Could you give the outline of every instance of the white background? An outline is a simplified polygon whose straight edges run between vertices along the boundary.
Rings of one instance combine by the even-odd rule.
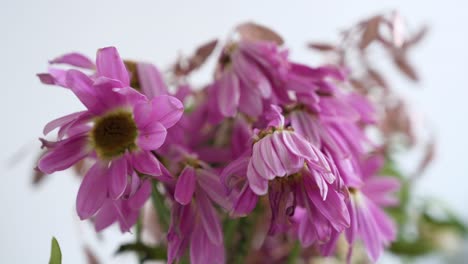
[[[417,86],[398,78],[394,83],[407,92],[413,107],[425,115],[435,129],[438,139],[438,156],[418,188],[418,193],[439,197],[446,201],[467,219],[468,156],[466,150],[468,146],[468,93],[467,84],[468,38],[466,30],[468,5],[463,1],[371,1],[291,1],[287,4],[274,4],[270,1],[148,1],[101,1],[81,0],[77,1],[51,0],[34,1],[14,0],[0,0],[0,106],[1,112],[0,149],[0,263],[47,263],[51,236],[57,236],[61,245],[65,263],[84,263],[83,240],[93,240],[93,245],[105,243],[98,255],[113,263],[119,260],[110,258],[117,240],[132,238],[130,234],[120,235],[116,228],[105,232],[105,241],[96,242],[86,223],[80,223],[73,208],[79,181],[69,173],[55,173],[39,188],[31,187],[31,170],[39,148],[38,138],[45,123],[55,118],[84,108],[69,92],[63,89],[41,85],[34,74],[47,70],[47,60],[69,51],[79,51],[93,57],[97,48],[115,44],[124,57],[151,61],[162,68],[167,67],[180,52],[187,54],[198,44],[216,37],[224,38],[235,25],[246,20],[251,20],[270,26],[282,34],[291,50],[292,58],[314,64],[319,63],[305,47],[305,42],[313,40],[336,40],[337,32],[364,17],[379,12],[398,9],[413,27],[426,23],[431,26],[430,36],[413,52],[412,61],[419,68],[423,81]],[[133,258],[119,258],[123,262]]]

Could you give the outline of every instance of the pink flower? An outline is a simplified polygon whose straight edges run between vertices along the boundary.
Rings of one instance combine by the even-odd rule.
[[[86,219],[94,215],[109,198],[116,200],[122,197],[126,191],[130,181],[135,172],[142,174],[154,176],[161,175],[160,164],[151,151],[159,148],[164,142],[168,128],[172,127],[181,117],[183,110],[182,103],[175,98],[167,95],[155,96],[150,100],[145,96],[130,87],[130,81],[129,74],[116,49],[111,47],[98,50],[96,62],[96,76],[92,78],[77,70],[67,70],[65,84],[77,97],[86,106],[87,110],[59,118],[48,123],[44,129],[44,135],[59,127],[58,140],[39,161],[38,168],[45,173],[51,173],[69,168],[85,157],[95,158],[96,162],[87,172],[78,192],[77,203],[77,211],[81,219]],[[75,127],[84,127],[88,129],[75,130]],[[69,131],[80,131],[75,133]]]
[[[301,206],[307,209],[308,216],[318,224],[313,229],[317,232],[321,232],[317,237],[321,242],[329,239],[332,230],[341,231],[349,225],[349,215],[345,202],[342,183],[333,165],[326,156],[302,137],[289,128],[284,128],[284,119],[277,106],[273,106],[266,114],[269,121],[268,128],[257,133],[257,139],[252,148],[251,152],[241,157],[226,167],[222,174],[223,180],[232,190],[233,182],[237,184],[240,180],[233,180],[233,176],[245,175],[247,184],[240,188],[237,200],[233,206],[233,215],[246,215],[255,207],[256,197],[268,194],[272,217],[269,234],[286,231],[290,225],[289,217],[293,216],[296,206]]]
[[[257,117],[263,112],[264,100],[269,101],[275,98],[275,92],[278,80],[285,74],[288,64],[286,59],[287,52],[279,50],[276,44],[272,42],[250,42],[244,41],[238,43],[232,44],[226,47],[220,59],[220,71],[218,80],[212,85],[212,91],[214,96],[213,101],[215,101],[219,111],[224,117],[232,117],[239,111],[253,117]]]

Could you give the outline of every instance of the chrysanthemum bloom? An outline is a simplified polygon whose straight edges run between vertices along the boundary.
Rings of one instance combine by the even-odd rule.
[[[308,216],[314,219],[318,239],[323,242],[330,238],[332,230],[341,231],[349,225],[350,218],[345,202],[345,193],[343,193],[343,187],[336,171],[326,156],[291,128],[284,128],[284,119],[278,106],[273,106],[266,115],[270,121],[267,129],[257,132],[257,141],[253,144],[251,152],[235,161],[226,168],[223,173],[223,179],[230,186],[230,175],[245,173],[248,185],[250,190],[243,187],[233,208],[233,214],[238,215],[247,214],[253,209],[257,200],[252,197],[268,195],[271,208],[272,220],[269,233],[272,234],[287,230],[290,224],[289,217],[293,216],[296,205],[307,208]]]
[[[349,209],[351,217],[351,226],[346,232],[347,241],[352,245],[359,237],[363,242],[369,256],[373,262],[377,261],[386,246],[396,238],[396,227],[391,218],[383,211],[383,207],[394,206],[398,205],[398,199],[391,194],[398,190],[400,186],[399,181],[393,177],[376,176],[382,165],[384,160],[379,156],[374,156],[365,161],[362,166],[363,178],[363,185],[358,188],[350,188],[350,196]]]
[[[285,73],[287,68],[287,51],[280,51],[276,43],[259,41],[254,42],[246,41],[241,42],[228,45],[221,56],[219,64],[219,77],[212,87],[215,100],[220,113],[224,116],[229,117],[233,116],[239,111],[253,117],[257,117],[263,112],[264,100],[271,100],[274,95],[277,79],[281,79]]]
[[[44,127],[45,135],[59,127],[59,140],[39,161],[38,168],[45,173],[51,173],[69,168],[85,157],[92,157],[96,159],[96,163],[87,171],[79,190],[77,200],[77,211],[81,219],[89,218],[99,210],[107,198],[118,199],[124,194],[132,175],[136,172],[147,175],[156,176],[161,174],[160,164],[151,151],[160,147],[164,142],[168,128],[172,127],[180,118],[183,112],[183,104],[175,98],[170,96],[155,96],[152,100],[148,100],[146,96],[129,87],[130,80],[128,72],[116,49],[112,47],[98,50],[96,62],[96,75],[93,79],[78,70],[70,70],[66,72],[66,85],[77,97],[86,106],[87,110],[69,115],[52,121]],[[78,133],[67,133],[76,126],[88,127]]]
[[[201,162],[194,158],[189,158],[186,165],[183,169],[179,176],[175,187],[174,198],[176,202],[172,207],[172,213],[171,224],[168,235],[168,262],[171,263],[183,255],[187,247],[190,247],[190,263],[199,264],[206,263],[207,259],[211,263],[225,263],[225,257],[223,236],[219,217],[213,204],[217,204],[229,210],[230,204],[228,198],[218,176],[209,169],[207,164]]]
[[[295,93],[298,101],[287,106],[287,117],[296,132],[300,134],[315,146],[328,154],[336,166],[346,185],[356,186],[361,184],[359,161],[361,157],[365,152],[365,145],[371,145],[364,132],[364,125],[375,122],[375,111],[368,100],[355,93],[344,94],[331,80],[343,82],[345,77],[341,69],[331,67],[313,68],[293,63],[286,84],[289,91]]]

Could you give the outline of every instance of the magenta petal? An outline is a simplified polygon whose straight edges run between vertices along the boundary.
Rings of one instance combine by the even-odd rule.
[[[57,128],[65,125],[66,124],[75,120],[83,114],[87,112],[88,111],[80,111],[82,112],[77,112],[58,118],[47,123],[43,130],[44,135],[46,135],[50,132]]]
[[[240,95],[239,81],[236,76],[232,73],[228,73],[223,75],[216,85],[217,91],[216,90],[218,104],[221,112],[224,116],[231,117],[235,115],[237,111],[237,107],[239,103]]]
[[[41,83],[49,85],[54,85],[55,83],[55,79],[51,74],[47,73],[38,73],[37,76],[41,82]]]
[[[105,165],[100,163],[101,162],[96,162],[88,171],[85,176],[80,186],[77,197],[76,206],[77,211],[80,218],[82,220],[86,219],[92,216],[99,210],[106,200],[107,194],[108,188],[107,190],[108,169]]]
[[[210,170],[206,169],[198,169],[197,172],[197,180],[198,186],[200,186],[210,199],[227,210],[229,210],[232,208],[232,204],[227,193],[226,189],[221,182],[221,178],[215,173]]]
[[[276,151],[273,145],[273,138],[270,137],[268,141],[269,142],[263,142],[260,146],[259,153],[264,161],[272,171],[274,176],[278,176],[281,177],[286,175],[286,170],[283,166],[279,157],[278,156]]]
[[[112,200],[107,200],[96,215],[94,219],[94,224],[96,232],[99,232],[109,226],[117,220],[117,217],[115,209]]]
[[[160,123],[158,122],[153,122],[149,124],[145,127],[146,128],[141,129],[137,139],[137,144],[141,149],[146,150],[155,150],[159,148],[164,142],[166,138],[167,132],[166,128]]]
[[[121,81],[125,86],[129,86],[129,74],[116,48],[114,47],[107,47],[99,50],[97,54],[96,60],[97,72],[98,76],[102,76]]]
[[[89,154],[90,150],[87,146],[87,135],[79,135],[57,142],[52,149],[43,156],[39,161],[38,166],[39,170],[48,174],[58,171],[64,170],[68,168],[76,163],[85,157]]]
[[[208,239],[207,235],[204,231],[204,229],[198,226],[195,226],[190,241],[190,264],[206,264],[208,259],[210,264],[221,264],[225,263],[224,256],[224,248],[223,244],[214,244]]]
[[[143,93],[150,99],[156,96],[160,95],[167,94],[167,88],[159,71],[154,65],[147,63],[137,63],[137,69],[138,77],[141,87]]]
[[[109,170],[109,191],[111,199],[117,199],[122,196],[127,186],[128,181],[127,178],[127,161],[124,156],[120,158],[112,161]]]
[[[151,195],[152,189],[152,185],[150,180],[145,180],[141,182],[140,187],[133,195],[133,196],[128,199],[128,206],[133,209],[138,210],[144,206],[144,205]]]
[[[369,210],[366,204],[357,204],[356,212],[357,214],[357,220],[359,224],[359,231],[362,239],[369,255],[374,263],[378,259],[381,254],[383,250],[383,246],[380,240],[380,236],[378,228],[378,225]]]
[[[132,162],[134,167],[138,172],[149,175],[156,176],[161,175],[161,171],[159,163],[155,156],[150,152],[146,151],[141,151],[132,155]]]
[[[169,128],[179,121],[183,113],[183,105],[177,98],[170,96],[164,95],[154,97],[149,103],[140,103],[135,106],[134,111],[135,121],[140,129],[143,129],[151,123],[157,121],[163,125],[167,128]]]
[[[182,115],[184,110],[183,105],[178,99],[172,96],[164,95],[160,95],[162,96],[157,96],[153,98],[151,102],[153,107],[153,111],[152,118],[154,118],[154,121],[158,121],[163,124],[166,128],[170,128],[178,122]]]
[[[299,135],[295,133],[287,132],[283,132],[285,133],[281,133],[283,142],[287,147],[291,153],[295,153],[294,154],[309,160],[317,161],[319,159],[318,158],[311,145],[304,138]]]
[[[276,176],[273,171],[269,168],[268,164],[269,162],[268,160],[264,160],[260,153],[260,149],[266,146],[263,146],[268,144],[270,144],[271,136],[267,136],[253,145],[253,151],[251,161],[252,166],[253,166],[260,176],[267,180],[271,180],[272,179]]]
[[[93,86],[93,82],[88,76],[81,72],[76,70],[68,70],[66,77],[66,84],[73,92],[84,105],[92,112],[96,114],[100,114],[104,110],[102,104],[96,96],[96,92]]]
[[[190,203],[192,199],[195,189],[196,184],[195,171],[193,168],[194,167],[186,166],[181,173],[176,184],[174,197],[176,201],[183,205],[186,205]]]
[[[89,69],[94,69],[94,63],[87,57],[79,53],[69,53],[61,56],[50,61],[51,64],[70,64],[68,65]]]
[[[204,192],[196,192],[196,199],[200,214],[202,224],[205,231],[208,236],[209,240],[214,244],[220,244],[223,242],[223,238],[219,218],[216,211],[211,202]]]
[[[251,189],[248,184],[245,184],[238,198],[233,207],[232,214],[234,216],[245,216],[249,214],[255,207],[258,201],[258,197]]]
[[[247,178],[249,182],[250,187],[254,193],[261,196],[266,194],[268,189],[268,180],[267,180],[260,175],[259,174],[255,169],[252,164],[252,160],[251,159],[247,168]]]

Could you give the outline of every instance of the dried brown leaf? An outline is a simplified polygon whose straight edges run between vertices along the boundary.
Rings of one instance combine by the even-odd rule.
[[[310,43],[309,42],[308,47],[315,50],[327,52],[328,51],[332,51],[336,50],[336,46],[332,45],[333,44],[321,43]]]
[[[405,48],[415,45],[425,38],[429,30],[430,29],[426,26],[424,26],[420,29],[405,42],[404,45]]]
[[[37,168],[34,169],[33,178],[33,185],[37,185],[41,183],[44,179],[46,175],[46,174],[42,172]]]
[[[100,263],[93,251],[87,246],[85,246],[84,249],[87,261],[87,264],[98,264]]]
[[[389,87],[387,82],[383,76],[377,71],[369,68],[368,70],[368,74],[371,79],[378,85],[383,88],[387,90]]]
[[[430,164],[434,159],[436,155],[436,140],[432,137],[428,143],[427,143],[425,147],[425,151],[424,155],[415,172],[414,171],[413,177],[417,177],[423,174],[424,172]]]
[[[368,45],[378,37],[379,33],[379,27],[382,20],[382,16],[376,16],[371,18],[364,24],[365,26],[364,32],[363,32],[359,46],[362,50],[368,47]]]
[[[355,89],[363,93],[367,92],[367,87],[364,81],[358,79],[352,78],[349,79],[349,80],[351,84],[354,88]]]
[[[212,53],[216,47],[219,40],[215,39],[204,44],[197,48],[193,55],[187,58],[181,58],[177,61],[173,67],[173,72],[178,76],[183,76],[187,75],[200,67],[205,63],[207,59]]]
[[[239,34],[242,40],[251,41],[270,41],[274,42],[279,45],[282,45],[284,42],[283,38],[278,34],[272,30],[264,26],[251,22],[246,22],[236,27],[236,30]]]
[[[404,56],[395,56],[394,58],[394,62],[395,64],[401,72],[405,74],[408,78],[414,81],[419,81],[419,78],[415,70],[409,63]]]

